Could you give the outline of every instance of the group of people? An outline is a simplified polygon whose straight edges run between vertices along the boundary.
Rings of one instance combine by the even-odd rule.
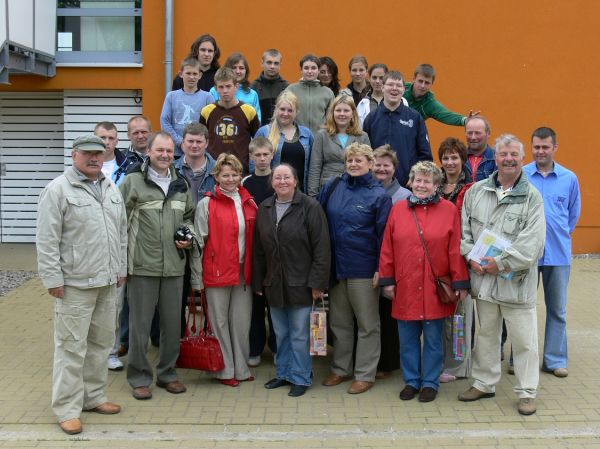
[[[275,356],[276,376],[264,384],[267,389],[289,386],[289,397],[302,396],[313,382],[309,316],[314,305],[328,293],[332,354],[330,372],[320,383],[330,388],[352,379],[347,393],[360,394],[401,366],[405,384],[399,399],[433,402],[442,382],[472,376],[474,385],[458,397],[465,402],[493,396],[500,375],[503,320],[512,346],[511,358],[521,414],[534,414],[539,374],[536,316],[538,269],[542,276],[548,312],[542,369],[562,378],[567,376],[566,301],[572,237],[581,207],[577,176],[553,160],[558,147],[555,131],[542,126],[532,133],[533,163],[524,166],[524,143],[505,133],[490,147],[491,125],[478,111],[464,116],[445,110],[430,90],[436,74],[428,63],[418,66],[412,84],[380,62],[369,67],[364,56],[354,56],[348,64],[353,81],[341,91],[334,60],[308,55],[301,59],[302,80],[290,85],[280,78],[281,53],[274,49],[263,53],[263,73],[250,85],[247,59],[236,52],[219,68],[220,51],[213,36],[203,35],[194,42],[164,103],[160,131],[153,133],[148,117],[132,116],[126,129],[132,146],[120,152],[116,125],[100,121],[92,134],[73,141],[73,165],[44,189],[39,202],[37,245],[40,277],[55,300],[55,353],[52,404],[62,430],[70,434],[81,432],[81,410],[112,414],[121,410],[105,396],[107,369],[124,369],[119,357],[128,354],[127,379],[137,400],[152,398],[153,369],[146,355],[149,340],[160,349],[155,385],[177,395],[187,390],[177,376],[176,363],[185,324],[185,306],[192,291],[206,294],[207,314],[222,351],[226,368],[213,375],[221,384],[233,387],[254,380],[250,367],[259,365],[266,342]],[[466,143],[448,137],[439,146],[440,169],[434,164],[425,122],[429,117],[465,128]],[[452,346],[452,315],[464,314],[465,354],[457,361]],[[482,235],[493,235],[509,244],[480,254]],[[474,301],[480,326],[474,343]],[[439,294],[445,279],[448,295]]]

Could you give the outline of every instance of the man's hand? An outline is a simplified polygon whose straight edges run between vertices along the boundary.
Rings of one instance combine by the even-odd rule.
[[[175,243],[177,248],[180,249],[187,249],[192,247],[192,241],[177,241],[176,239]]]
[[[495,275],[497,275],[500,271],[494,258],[493,257],[485,256],[486,257],[482,257],[482,261],[483,261],[487,262],[483,265],[481,265],[485,273]]]
[[[119,288],[126,284],[128,278],[126,276],[124,277],[118,277],[118,280],[116,285],[118,289]]]
[[[324,297],[324,293],[322,290],[314,289],[313,287],[312,292],[312,297],[313,301],[319,299],[323,299]]]
[[[478,263],[473,260],[470,260],[469,263],[471,268],[475,273],[479,275],[483,275],[485,274],[484,267]]]
[[[480,115],[481,111],[480,110],[476,111],[470,110],[468,117],[470,118],[475,116]]]
[[[377,272],[375,272],[373,277],[372,284],[372,285],[374,289],[378,287],[379,285],[379,273]]]
[[[64,298],[64,286],[59,286],[61,287],[50,288],[48,289],[48,293],[52,296],[60,299]]]
[[[382,295],[387,298],[391,300],[393,300],[395,296],[395,285],[389,285],[383,287]]]

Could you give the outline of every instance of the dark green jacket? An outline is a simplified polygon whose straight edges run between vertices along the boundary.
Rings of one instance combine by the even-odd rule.
[[[172,179],[166,196],[160,187],[148,177],[148,160],[142,165],[137,167],[128,173],[120,187],[127,213],[128,237],[128,274],[143,276],[162,277],[183,276],[185,269],[186,259],[180,257],[174,242],[174,235],[177,228],[184,223],[194,233],[193,222],[195,207],[190,189],[186,180],[178,175],[174,168],[170,167]]]
[[[417,99],[413,95],[413,88],[412,83],[406,83],[406,89],[404,96],[408,102],[410,107],[418,111],[425,120],[432,118],[444,124],[456,126],[463,126],[467,117],[449,110],[435,98],[435,95],[431,91],[422,97]]]

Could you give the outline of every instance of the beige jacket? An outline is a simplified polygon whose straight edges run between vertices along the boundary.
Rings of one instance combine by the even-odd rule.
[[[467,257],[483,230],[488,229],[511,241],[512,245],[494,259],[502,272],[508,268],[512,274],[512,280],[490,274],[480,275],[470,270],[472,297],[516,308],[531,308],[536,306],[537,289],[538,261],[544,249],[546,229],[543,202],[541,195],[528,181],[524,172],[511,191],[499,202],[496,190],[497,171],[488,178],[473,185],[466,193],[462,211],[462,229],[461,254]]]
[[[36,240],[39,274],[46,288],[54,288],[67,285],[85,289],[115,284],[119,278],[127,276],[127,222],[124,204],[120,191],[110,179],[104,178],[99,181],[100,201],[88,183],[82,181],[80,176],[71,166],[60,176],[51,181],[40,194],[38,211]]]

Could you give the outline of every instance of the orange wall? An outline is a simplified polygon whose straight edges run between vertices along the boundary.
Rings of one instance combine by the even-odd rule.
[[[428,62],[436,67],[438,76],[433,89],[439,99],[451,109],[465,113],[478,108],[491,120],[493,137],[505,132],[516,134],[527,143],[532,130],[544,124],[557,130],[560,146],[557,159],[577,173],[582,188],[583,214],[574,237],[576,253],[600,252],[600,190],[592,184],[598,161],[590,162],[590,153],[596,149],[588,131],[593,130],[597,118],[591,113],[600,100],[600,87],[596,76],[600,71],[600,59],[596,57],[600,46],[600,3],[592,0],[490,0],[486,2],[434,0],[406,3],[384,0],[375,3],[376,10],[369,11],[370,4],[360,1],[338,1],[306,0],[296,3],[268,0],[250,3],[237,0],[226,2],[199,2],[195,0],[176,0],[175,5],[175,70],[195,37],[206,32],[215,35],[222,50],[221,62],[233,51],[241,51],[249,58],[253,79],[259,72],[260,55],[265,48],[278,47],[284,55],[283,76],[292,82],[299,78],[298,59],[307,52],[332,56],[338,63],[344,84],[349,81],[346,63],[353,54],[364,53],[371,63],[385,62],[392,68],[399,69],[410,79],[417,63]],[[164,1],[146,0],[143,21],[144,67],[123,69],[105,68],[59,68],[56,77],[50,80],[34,77],[11,77],[11,90],[114,89],[144,89],[144,112],[157,124],[164,94]],[[434,153],[441,139],[449,135],[463,137],[463,129],[427,121]]]

